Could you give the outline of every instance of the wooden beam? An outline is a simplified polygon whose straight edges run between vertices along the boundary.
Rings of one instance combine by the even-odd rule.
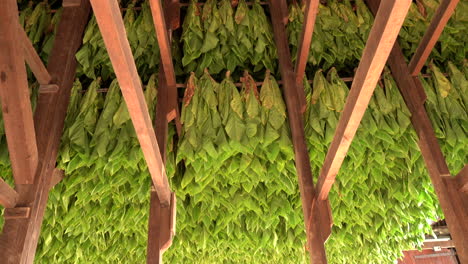
[[[19,194],[18,206],[30,208],[29,216],[21,218],[12,218],[6,219],[0,239],[0,258],[4,264],[32,264],[33,262],[44,214],[47,204],[49,190],[62,134],[66,113],[75,76],[76,66],[75,54],[81,44],[84,30],[89,18],[89,2],[83,1],[79,7],[64,7],[62,13],[49,60],[48,71],[60,88],[59,92],[52,94],[40,94],[38,100],[34,118],[37,134],[38,149],[40,162],[32,185],[16,185],[16,189]]]
[[[175,215],[175,196],[172,192],[170,207],[161,207],[159,200],[155,192],[154,186],[151,187],[150,210],[150,214],[148,226],[147,260],[148,264],[162,263],[162,254],[172,243],[172,238],[175,233],[175,222],[173,218]],[[165,76],[164,67],[160,67],[158,94],[155,117],[155,131],[163,163],[166,164],[166,155],[168,132],[168,124],[167,115],[169,111],[169,91],[170,87],[167,84]],[[165,18],[166,23],[173,20],[176,14],[170,11]],[[173,1],[171,0],[166,0],[164,5],[169,6]],[[171,23],[167,23],[166,26],[167,26]]]
[[[46,85],[51,83],[52,79],[50,75],[30,40],[23,28],[18,23],[18,37],[22,47],[24,53],[24,57],[26,61],[37,80],[40,85]]]
[[[13,208],[15,207],[18,200],[18,194],[10,185],[5,182],[0,177],[0,205],[6,208]]]
[[[464,167],[457,175],[456,178],[458,186],[458,187],[461,192],[468,193],[468,166],[466,163]]]
[[[90,0],[91,4],[106,47],[126,103],[138,138],[144,155],[155,187],[161,204],[169,207],[170,201],[170,190],[162,159],[144,97],[141,83],[137,71],[124,26],[123,21],[117,0]]]
[[[307,247],[309,250],[311,262],[315,264],[327,263],[325,250],[323,240],[322,229],[330,224],[331,220],[329,218],[328,223],[324,223],[320,218],[319,211],[320,207],[327,205],[328,201],[313,206],[315,193],[306,141],[305,140],[304,126],[300,109],[300,102],[298,98],[295,76],[290,54],[286,32],[281,9],[281,1],[273,0],[269,2],[275,42],[277,47],[280,71],[283,82],[283,90],[287,107],[290,126],[295,154],[295,162],[298,178],[304,217],[306,223],[307,243]],[[309,219],[315,220],[310,223]]]
[[[442,0],[439,7],[435,13],[428,28],[419,45],[408,66],[409,66],[410,72],[412,76],[417,76],[420,72],[422,68],[427,60],[432,50],[440,36],[449,19],[455,10],[459,0]]]
[[[296,85],[298,89],[298,95],[301,105],[301,112],[305,112],[306,106],[307,105],[303,85],[303,81],[305,73],[306,65],[309,57],[309,53],[316,19],[318,11],[319,4],[320,0],[307,0],[306,3],[304,22],[300,39],[296,61],[295,69],[296,79]]]
[[[25,65],[22,49],[18,44],[18,27],[19,23],[17,1],[15,0],[4,0],[0,9],[0,45],[2,49],[0,53],[0,93],[5,130],[13,175],[17,184],[32,184],[38,163],[38,155],[35,130],[34,125]]]
[[[417,77],[412,77],[409,68],[399,45],[395,43],[388,61],[388,63],[402,96],[406,103],[412,115],[411,121],[418,135],[419,140],[418,143],[430,177],[441,206],[453,240],[454,240],[461,263],[468,263],[468,206],[463,205],[467,197],[457,190],[455,182],[451,177],[444,157],[439,145],[433,129],[430,120],[424,107],[425,92],[421,82]],[[379,7],[380,0],[365,0],[371,10],[375,15]]]
[[[169,101],[167,117],[168,115],[168,121],[175,119],[178,134],[180,134],[181,130],[180,114],[179,112],[176,80],[171,51],[171,40],[168,31],[169,28],[166,25],[171,23],[166,23],[166,19],[164,17],[164,13],[161,0],[149,0],[153,21],[160,51],[161,64],[165,78],[166,84],[168,88],[168,99]],[[166,2],[171,7],[170,2]]]
[[[9,208],[5,209],[4,215],[4,219],[6,220],[17,219],[27,219],[30,217],[31,209],[30,207],[16,207],[14,208]]]
[[[319,199],[326,199],[333,183],[340,168],[361,121],[373,93],[391,50],[406,16],[412,0],[384,0],[378,11],[374,24],[372,28],[352,84],[351,89],[337,127],[333,140],[326,156],[325,161],[320,173],[317,187]]]
[[[448,240],[446,241],[427,241],[422,245],[422,249],[434,249],[435,247],[446,248],[454,248],[455,246],[455,244],[453,240]]]

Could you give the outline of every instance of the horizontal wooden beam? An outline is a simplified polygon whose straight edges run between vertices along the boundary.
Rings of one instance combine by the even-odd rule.
[[[4,219],[6,220],[19,219],[27,219],[30,217],[31,209],[30,207],[17,207],[15,208],[9,208],[5,209],[4,215]]]
[[[34,125],[26,71],[22,47],[18,43],[18,27],[19,23],[17,1],[15,0],[4,0],[0,9],[0,45],[1,49],[0,54],[0,94],[2,106],[3,117],[12,170],[16,184],[29,184],[33,183],[38,163],[38,154],[35,129]]]
[[[317,190],[319,198],[323,200],[327,198],[332,185],[340,168],[361,121],[376,86],[379,78],[408,11],[412,0],[384,0],[381,6],[378,10],[374,24],[372,28],[352,84],[351,89],[337,127],[333,140],[326,156],[325,161],[319,176]]]
[[[428,28],[419,45],[408,66],[409,66],[410,72],[412,76],[417,76],[420,72],[441,34],[449,19],[455,10],[459,0],[442,0],[439,7],[435,13]]]
[[[308,61],[310,48],[316,19],[318,11],[319,4],[320,0],[307,0],[306,3],[304,22],[300,39],[299,44],[296,61],[295,69],[296,81],[296,85],[298,89],[298,97],[300,101],[300,106],[301,112],[304,112],[306,108],[306,101],[303,83],[307,61]]]
[[[161,204],[169,207],[170,201],[170,190],[165,170],[146,103],[143,92],[141,83],[130,47],[117,0],[90,0],[91,4],[100,30],[117,78],[138,138],[144,155],[155,187]]]
[[[11,208],[15,207],[19,197],[17,192],[8,184],[5,182],[0,177],[0,205],[6,208]]]
[[[40,85],[46,85],[51,83],[52,79],[41,59],[37,53],[32,43],[23,28],[18,23],[18,37],[22,47],[24,53],[24,57],[26,61],[37,80]]]
[[[52,51],[49,58],[48,71],[60,88],[59,92],[51,94],[39,94],[34,118],[37,134],[38,149],[40,161],[34,183],[30,185],[15,185],[20,197],[17,207],[29,208],[30,212],[28,215],[20,212],[18,208],[5,210],[5,214],[17,215],[15,218],[6,218],[0,240],[0,262],[7,264],[33,264],[37,244],[40,234],[42,222],[47,203],[51,180],[55,166],[69,100],[76,72],[76,61],[75,54],[81,44],[84,30],[89,18],[89,2],[83,1],[79,7],[64,7],[58,25]]]

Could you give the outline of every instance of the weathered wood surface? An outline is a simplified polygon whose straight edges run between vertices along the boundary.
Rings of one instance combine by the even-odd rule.
[[[0,54],[0,94],[4,124],[11,165],[15,183],[20,184],[32,184],[38,164],[38,154],[35,130],[29,92],[26,69],[23,52],[21,45],[18,45],[19,41],[18,34],[19,23],[17,1],[15,0],[3,0],[0,10],[0,45],[1,49]]]
[[[423,37],[408,66],[412,76],[417,76],[421,70],[428,58],[435,45],[453,12],[454,12],[459,0],[442,0],[439,7],[435,13],[428,28]]]
[[[144,96],[141,83],[127,37],[120,9],[117,0],[90,0],[101,33],[117,78],[133,124],[152,178],[155,187],[161,204],[168,206],[170,203],[170,190],[162,159]]]
[[[317,190],[319,199],[326,199],[333,184],[357,130],[374,91],[383,69],[403,23],[410,6],[412,0],[384,0],[378,11],[357,70],[342,114],[338,123],[333,140],[327,153],[324,164],[321,170],[317,186]]]
[[[18,193],[8,184],[2,179],[0,177],[0,205],[6,208],[11,208],[15,207],[19,197],[18,198]]]
[[[60,87],[59,92],[52,94],[40,94],[38,100],[34,118],[36,128],[39,157],[39,163],[34,183],[30,185],[16,185],[16,189],[19,194],[18,207],[29,208],[29,216],[20,218],[6,218],[2,234],[0,238],[0,259],[2,264],[29,264],[33,263],[34,258],[43,218],[48,198],[48,194],[55,165],[69,100],[76,70],[76,63],[75,54],[82,42],[82,36],[89,17],[89,5],[88,1],[83,1],[80,6],[64,8],[58,28],[49,61],[48,70],[56,84]],[[9,215],[14,212],[19,214],[18,208],[6,209],[5,215]]]

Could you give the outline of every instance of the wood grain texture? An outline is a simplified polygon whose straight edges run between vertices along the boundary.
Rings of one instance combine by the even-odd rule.
[[[52,79],[46,67],[37,53],[34,47],[29,38],[22,27],[18,23],[18,37],[21,44],[22,48],[26,62],[34,75],[39,84],[44,85],[50,84]]]
[[[17,0],[4,0],[0,9],[0,45],[1,49],[0,54],[0,93],[3,117],[7,142],[13,175],[16,184],[32,184],[38,163],[38,154],[35,130],[29,92],[25,62],[24,61],[23,50],[19,44],[18,33],[19,24]]]
[[[162,66],[165,77],[166,84],[168,88],[168,101],[169,99],[168,108],[168,121],[175,119],[178,134],[180,134],[181,129],[180,114],[178,104],[176,81],[171,50],[171,39],[168,32],[170,30],[167,26],[171,20],[169,20],[167,24],[166,21],[162,5],[162,0],[151,0],[149,1],[153,19],[156,34],[160,51],[161,66]],[[166,4],[170,7],[171,2],[167,1]]]
[[[459,0],[442,0],[439,7],[436,11],[432,19],[430,24],[423,37],[408,66],[410,70],[411,76],[417,76],[420,72],[441,34],[451,16],[454,12]]]
[[[82,37],[85,26],[89,18],[89,3],[84,1],[82,6],[74,7],[67,7],[63,9],[49,61],[48,70],[54,81],[60,88],[58,93],[52,94],[40,94],[38,100],[34,118],[36,128],[39,157],[39,164],[33,185],[16,185],[16,189],[19,195],[18,207],[30,207],[30,214],[29,218],[6,219],[0,239],[0,259],[2,264],[29,264],[33,263],[44,214],[47,203],[51,180],[54,170],[65,118],[76,69],[76,63],[75,54],[82,42]]]
[[[295,163],[297,171],[303,211],[305,221],[307,236],[307,247],[309,250],[311,262],[315,264],[323,263],[327,263],[325,250],[323,240],[322,229],[323,225],[328,226],[331,220],[327,223],[321,224],[322,220],[319,215],[319,206],[324,206],[329,202],[320,203],[316,206],[312,206],[315,195],[315,191],[312,176],[310,163],[304,131],[304,126],[300,109],[300,102],[298,98],[295,76],[288,44],[285,26],[283,22],[283,14],[280,1],[276,0],[272,0],[270,3],[271,18],[273,27],[275,43],[277,47],[280,71],[283,82],[283,91],[288,113],[288,117],[292,135],[293,146],[295,153]]]
[[[5,182],[0,177],[0,205],[6,208],[11,208],[15,207],[19,197],[17,192],[8,184]]]
[[[298,95],[301,105],[301,112],[305,112],[306,106],[306,101],[304,89],[303,85],[303,81],[306,67],[309,56],[310,49],[314,28],[315,23],[318,11],[319,4],[320,0],[307,0],[306,3],[304,22],[300,39],[296,61],[295,70],[296,77],[295,79],[298,90]]]
[[[457,190],[457,185],[450,175],[450,172],[436,137],[430,120],[424,107],[424,101],[421,99],[426,97],[421,81],[416,77],[412,77],[409,68],[399,45],[396,42],[389,57],[388,64],[402,96],[412,115],[411,120],[413,126],[419,138],[418,143],[436,193],[438,198],[452,237],[454,241],[461,263],[468,263],[468,207],[466,194]],[[372,12],[376,14],[380,4],[380,0],[366,0],[366,2]]]
[[[378,11],[357,70],[342,114],[338,123],[333,140],[326,156],[325,161],[320,173],[317,187],[318,197],[323,200],[327,198],[332,185],[340,168],[361,121],[381,74],[410,6],[412,0],[384,0]]]
[[[117,0],[90,0],[91,4],[102,36],[111,61],[131,118],[146,161],[161,204],[168,206],[170,202],[170,190],[164,166],[155,134],[148,111],[144,96],[140,79],[138,75],[136,67],[127,37],[118,3]]]

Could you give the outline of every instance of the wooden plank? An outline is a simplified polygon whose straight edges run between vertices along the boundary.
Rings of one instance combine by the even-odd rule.
[[[465,164],[464,168],[457,174],[456,178],[458,186],[458,187],[461,192],[468,193],[468,165]]]
[[[432,50],[440,36],[449,19],[455,10],[459,0],[442,0],[439,7],[435,13],[428,28],[419,45],[408,66],[409,66],[410,72],[412,76],[417,76],[420,72],[422,68],[427,60]]]
[[[39,93],[41,94],[48,93],[57,93],[59,91],[59,87],[57,85],[53,84],[47,84],[45,85],[40,85],[39,89]]]
[[[402,52],[398,44],[399,43],[395,43],[388,61],[389,66],[400,91],[412,115],[411,121],[418,135],[419,139],[418,143],[430,177],[442,209],[452,237],[455,243],[459,257],[462,263],[468,263],[468,224],[467,222],[468,216],[467,212],[468,206],[462,204],[467,201],[466,196],[462,196],[461,192],[457,191],[453,181],[450,177],[450,173],[444,157],[440,148],[429,118],[422,102],[420,98],[425,98],[425,93],[420,80],[416,77],[412,77]],[[380,4],[380,0],[366,0],[371,11],[375,14]]]
[[[15,0],[4,0],[0,9],[0,45],[1,49],[0,56],[0,93],[5,130],[13,175],[17,184],[29,184],[33,183],[38,161],[38,153],[31,105],[25,65],[22,48],[18,44],[18,27],[19,23],[17,1]]]
[[[296,62],[295,69],[296,78],[295,78],[298,89],[298,95],[301,105],[301,111],[305,113],[306,105],[306,100],[304,91],[303,82],[306,66],[308,60],[311,43],[316,19],[318,11],[319,4],[319,0],[307,0],[306,3],[304,22],[300,39],[299,44]]]
[[[24,57],[26,61],[37,80],[39,84],[44,85],[50,84],[52,79],[41,59],[37,53],[34,47],[29,38],[22,27],[18,23],[18,37],[22,47],[24,53]]]
[[[178,134],[180,134],[181,130],[180,114],[179,112],[176,82],[171,50],[171,40],[168,32],[168,28],[165,19],[161,0],[149,0],[153,21],[160,51],[161,64],[165,78],[166,84],[168,88],[168,98],[169,102],[168,109],[168,121],[175,119]],[[170,2],[166,2],[170,6]]]
[[[424,242],[422,249],[432,249],[436,247],[445,248],[454,248],[455,246],[455,244],[453,240],[449,240],[447,241],[432,241]]]
[[[161,213],[161,207],[159,201],[158,196],[155,189],[151,191],[150,200],[150,207],[149,220],[148,233],[147,256],[147,264],[158,264],[162,263],[162,253],[160,249],[161,247],[161,242],[160,237],[162,236],[161,233],[162,226],[159,220]]]
[[[315,193],[311,170],[310,162],[305,137],[304,128],[297,91],[294,72],[289,49],[285,26],[282,20],[281,1],[272,0],[270,3],[270,9],[275,41],[278,51],[279,67],[283,82],[283,90],[288,112],[288,117],[292,134],[292,138],[295,154],[295,162],[298,178],[304,217],[306,222],[307,242],[307,247],[309,250],[311,262],[315,264],[323,263],[327,263],[325,250],[323,240],[321,220],[318,214],[320,207],[329,202],[319,204],[319,206],[313,206],[313,201]]]
[[[141,84],[127,37],[119,7],[117,0],[90,0],[91,4],[107,50],[129,111],[131,118],[151,175],[152,179],[162,205],[168,206],[170,202],[170,190],[162,159],[145,100]]]
[[[48,66],[49,72],[60,88],[60,92],[53,94],[43,94],[39,95],[34,118],[36,127],[39,156],[40,160],[36,176],[32,185],[15,185],[20,197],[17,206],[24,207],[30,207],[30,216],[26,219],[6,219],[0,241],[0,260],[5,264],[29,264],[33,262],[48,197],[53,170],[54,170],[65,118],[72,87],[75,76],[76,66],[75,54],[82,42],[82,36],[89,17],[89,3],[84,1],[81,6],[72,8],[68,7],[63,9]]]
[[[352,84],[351,89],[337,127],[333,140],[326,156],[324,164],[320,172],[317,189],[319,199],[326,199],[333,184],[355,134],[358,128],[389,55],[403,23],[411,3],[411,0],[384,0],[378,11],[374,24],[372,28]]]
[[[31,208],[29,207],[17,207],[15,208],[9,208],[5,209],[4,215],[4,219],[6,220],[13,219],[28,219],[30,216]]]
[[[0,177],[0,205],[6,208],[11,208],[15,207],[18,200],[18,194],[10,185],[5,182]]]

